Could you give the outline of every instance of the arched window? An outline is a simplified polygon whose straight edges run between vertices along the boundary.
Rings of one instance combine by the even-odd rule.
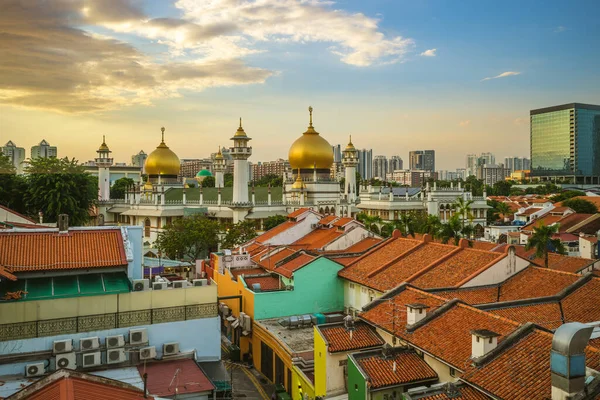
[[[144,236],[146,237],[150,237],[150,219],[148,218],[146,218],[144,222]]]

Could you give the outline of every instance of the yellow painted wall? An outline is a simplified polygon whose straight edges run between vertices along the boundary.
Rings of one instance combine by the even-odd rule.
[[[294,366],[292,370],[292,399],[294,400],[315,399],[315,389],[312,383],[300,369]],[[302,391],[302,396],[301,398],[299,386],[301,387]]]
[[[327,392],[327,357],[328,349],[326,341],[315,325],[314,330],[314,368],[315,384],[314,382],[315,394],[318,396],[325,396]]]
[[[198,304],[215,303],[217,295],[217,285],[199,287],[190,287],[183,289],[172,289],[161,291],[152,291],[132,292],[113,295],[87,296],[67,298],[16,302],[0,304],[0,324],[15,323],[102,314],[160,308]]]

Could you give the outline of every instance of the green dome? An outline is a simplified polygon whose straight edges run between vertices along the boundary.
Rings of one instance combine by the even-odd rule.
[[[212,174],[209,170],[205,169],[202,169],[204,170],[200,170],[197,174],[196,177],[203,177],[212,176]]]

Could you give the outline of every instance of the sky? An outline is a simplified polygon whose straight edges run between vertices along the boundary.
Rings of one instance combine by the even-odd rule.
[[[493,152],[499,162],[507,156],[529,156],[529,110],[572,102],[600,104],[600,25],[597,21],[600,5],[597,0],[570,2],[561,1],[401,0],[91,0],[1,0],[0,5],[0,145],[10,140],[27,149],[45,139],[58,147],[59,156],[75,157],[83,162],[94,158],[104,135],[116,162],[130,162],[130,156],[142,150],[149,153],[160,143],[160,128],[164,125],[166,143],[182,158],[207,158],[219,145],[229,147],[240,116],[253,148],[252,162],[286,158],[290,145],[307,129],[309,105],[313,107],[314,126],[332,144],[347,144],[349,134],[357,148],[372,148],[375,155],[399,155],[406,161],[410,150],[435,149],[437,170],[464,167],[466,153]]]

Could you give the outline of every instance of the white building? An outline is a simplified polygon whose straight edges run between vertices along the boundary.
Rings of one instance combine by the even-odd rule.
[[[57,146],[51,146],[44,138],[38,145],[31,147],[31,159],[42,158],[57,157]]]
[[[21,147],[17,147],[15,143],[9,140],[1,149],[2,155],[9,157],[17,172],[19,174],[23,172],[23,164],[22,164],[25,159],[25,149]]]

